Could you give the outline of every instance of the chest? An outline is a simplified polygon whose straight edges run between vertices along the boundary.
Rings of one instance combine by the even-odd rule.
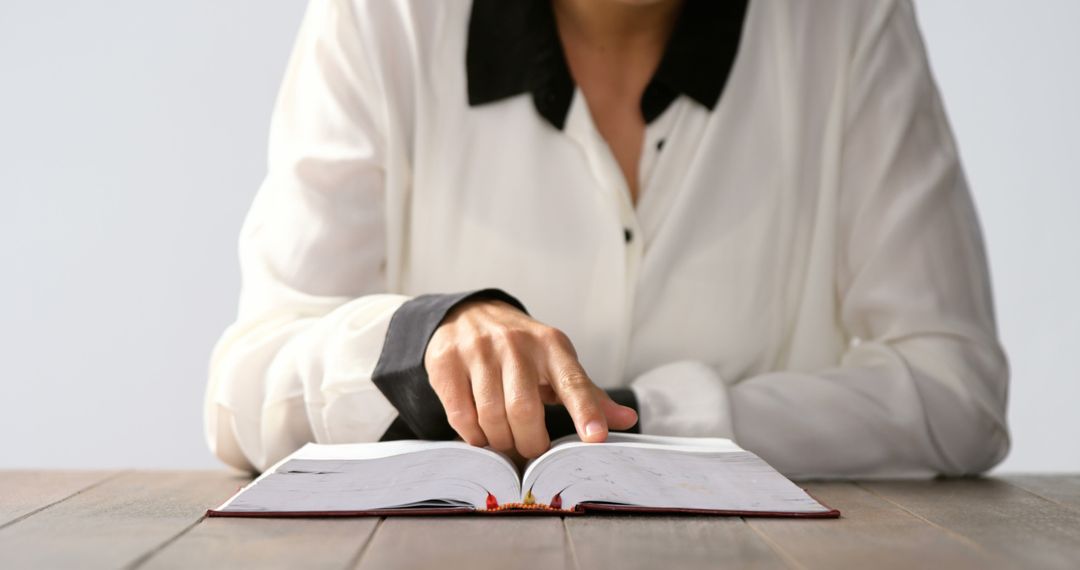
[[[785,332],[797,317],[807,266],[811,261],[809,234],[816,221],[816,189],[792,185],[784,161],[783,127],[759,120],[749,121],[737,114],[716,116],[692,102],[680,101],[642,132],[642,192],[636,204],[632,201],[621,168],[581,101],[575,99],[562,132],[537,124],[527,97],[487,107],[480,126],[461,125],[456,145],[439,144],[418,153],[411,193],[405,285],[408,292],[449,291],[498,286],[521,298],[534,317],[566,331],[574,341],[588,370],[602,371],[615,382],[629,372],[683,357],[711,363],[732,375],[772,366],[785,353]]]
[[[637,169],[638,193],[630,191],[624,166],[583,97],[576,92],[562,130],[538,119],[534,100],[528,93],[460,112],[465,103],[452,97],[421,103],[420,109],[436,109],[419,120],[403,187],[397,190],[408,196],[399,225],[404,235],[398,261],[402,292],[409,294],[499,286],[521,299],[535,318],[564,330],[573,339],[584,364],[606,386],[653,366],[683,358],[706,362],[731,379],[768,369],[812,367],[822,362],[787,361],[789,354],[815,354],[828,361],[841,345],[840,333],[799,336],[800,322],[835,322],[835,290],[831,285],[834,241],[827,232],[834,227],[835,166],[823,158],[836,153],[821,144],[830,105],[813,91],[793,89],[793,74],[753,64],[736,66],[720,105],[711,110],[683,96],[641,129]],[[782,61],[765,50],[744,52],[749,61]],[[816,342],[812,350],[794,345]]]
[[[650,57],[611,62],[611,58],[592,57],[582,48],[575,49],[574,41],[566,42],[568,63],[578,86],[578,94],[587,109],[588,119],[609,149],[624,179],[632,204],[638,202],[642,185],[640,164],[645,140],[646,125],[641,112],[641,97],[659,59],[659,49]]]

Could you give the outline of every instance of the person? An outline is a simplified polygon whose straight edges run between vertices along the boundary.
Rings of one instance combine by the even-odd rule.
[[[205,407],[205,431],[213,453],[234,467],[260,472],[308,441],[343,443],[403,438],[460,439],[529,458],[544,452],[553,437],[574,433],[587,442],[603,441],[611,431],[731,438],[791,476],[913,476],[980,473],[1000,462],[1010,445],[1005,419],[1008,365],[997,334],[983,241],[956,147],[928,64],[911,1],[691,0],[310,0],[272,115],[267,174],[242,227],[239,246],[242,280],[238,314],[213,349]]]

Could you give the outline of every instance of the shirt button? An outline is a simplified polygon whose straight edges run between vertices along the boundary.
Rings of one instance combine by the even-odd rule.
[[[656,149],[657,151],[661,151],[663,149],[665,142],[666,139],[659,139],[657,143],[656,144]]]
[[[632,230],[628,228],[624,228],[624,238],[626,243],[630,243],[631,242],[633,238],[633,234]]]

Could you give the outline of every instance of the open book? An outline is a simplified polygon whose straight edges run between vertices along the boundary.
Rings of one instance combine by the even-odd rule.
[[[672,512],[739,515],[837,517],[839,512],[821,504],[755,455],[726,439],[668,437],[611,433],[605,443],[582,443],[575,434],[556,440],[547,452],[528,463],[522,475],[504,454],[454,441],[404,441],[335,445],[307,444],[255,479],[208,515],[244,517],[426,514],[449,513],[536,513],[565,514],[597,511]]]

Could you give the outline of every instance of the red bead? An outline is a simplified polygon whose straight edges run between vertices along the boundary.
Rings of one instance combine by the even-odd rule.
[[[561,492],[552,497],[550,502],[550,506],[555,509],[561,509],[562,507]]]
[[[489,510],[493,510],[498,508],[498,503],[495,497],[489,492],[486,499],[486,508]]]

